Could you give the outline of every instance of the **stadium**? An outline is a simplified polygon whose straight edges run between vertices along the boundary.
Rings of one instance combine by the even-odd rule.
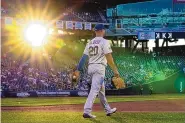
[[[185,0],[117,0],[113,1],[103,0],[1,0],[1,122],[4,123],[93,123],[141,123],[145,122],[150,123],[185,123],[185,22]],[[118,89],[113,80],[115,73],[112,69],[111,65],[105,66],[105,74],[102,80],[104,84],[106,97],[111,107],[116,107],[117,111],[109,117],[104,111],[100,104],[101,100],[100,95],[95,95],[96,99],[93,106],[93,113],[98,117],[94,118],[86,119],[83,114],[84,106],[93,89],[92,83],[93,79],[88,71],[90,64],[85,63],[80,71],[79,77],[76,73],[83,55],[87,46],[97,35],[97,29],[104,30],[105,34],[104,38],[110,44],[112,52],[111,54],[117,67],[119,76],[123,81],[124,87]],[[94,49],[92,56],[98,55]],[[104,25],[101,29],[99,25]]]

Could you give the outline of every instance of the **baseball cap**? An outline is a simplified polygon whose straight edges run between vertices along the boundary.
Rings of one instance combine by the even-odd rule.
[[[105,29],[105,28],[103,24],[96,24],[94,28],[94,31],[97,31]]]

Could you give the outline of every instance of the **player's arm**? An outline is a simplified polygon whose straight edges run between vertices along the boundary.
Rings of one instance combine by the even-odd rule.
[[[114,62],[112,55],[112,50],[110,45],[108,41],[105,41],[103,46],[103,50],[106,58],[109,66],[110,66],[113,71],[115,75],[115,77],[119,77],[119,73],[117,68]]]
[[[77,66],[75,73],[75,74],[77,77],[78,79],[80,72],[81,71],[82,71],[85,64],[88,59],[88,44],[87,44],[85,49],[84,52],[84,53],[80,60],[78,65]]]
[[[88,58],[88,55],[84,54],[83,55],[80,60],[78,65],[77,66],[75,73],[74,73],[77,78],[79,78],[80,74],[80,71],[82,71],[85,64]]]
[[[78,65],[77,66],[77,71],[82,71],[83,67],[85,64],[88,58],[88,55],[84,54],[83,55],[80,60]]]
[[[108,64],[112,70],[113,70],[114,74],[115,77],[119,77],[119,73],[117,68],[115,64],[111,53],[107,53],[109,54],[105,54],[107,61]]]

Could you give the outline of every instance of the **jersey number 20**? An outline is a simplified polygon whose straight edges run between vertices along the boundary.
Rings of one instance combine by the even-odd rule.
[[[90,46],[89,49],[89,54],[90,56],[94,56],[98,54],[98,46],[92,47],[94,46]]]

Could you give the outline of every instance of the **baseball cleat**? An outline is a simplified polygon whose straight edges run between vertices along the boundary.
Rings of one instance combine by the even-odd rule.
[[[110,109],[112,110],[105,115],[110,116],[117,111],[117,108],[112,108],[114,109]]]
[[[85,118],[96,118],[96,116],[91,114],[88,114],[84,113],[83,116]]]

